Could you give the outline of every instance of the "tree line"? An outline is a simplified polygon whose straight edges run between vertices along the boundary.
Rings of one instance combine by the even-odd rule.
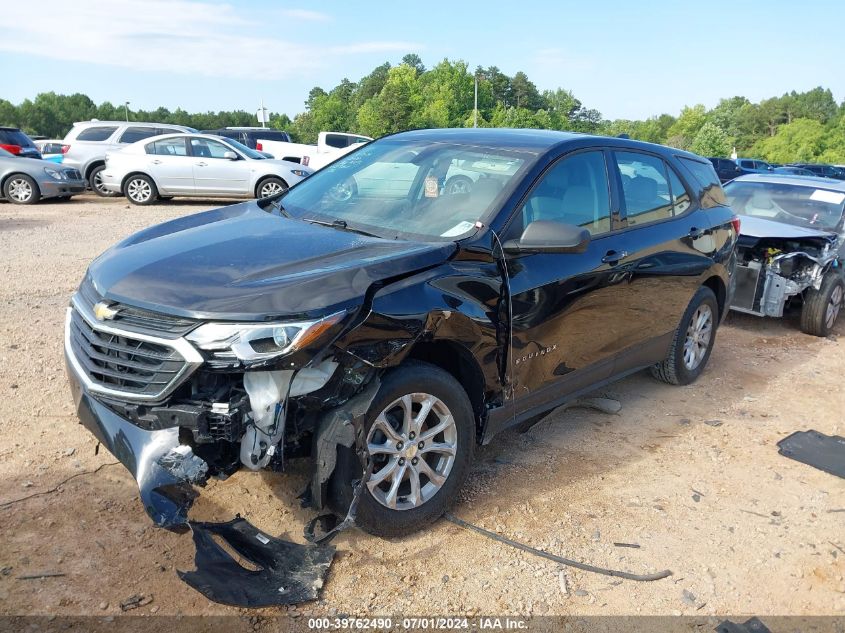
[[[428,70],[417,54],[408,54],[396,65],[384,63],[356,82],[345,79],[331,89],[312,87],[305,102],[305,110],[291,119],[284,114],[270,113],[270,126],[288,131],[295,140],[314,143],[320,130],[347,131],[374,137],[409,129],[439,127],[502,127],[555,129],[614,136],[625,133],[632,138],[681,148],[707,156],[729,156],[735,148],[739,156],[757,157],[780,163],[795,161],[845,163],[845,103],[837,104],[830,90],[820,87],[804,92],[792,92],[755,103],[740,95],[723,99],[711,110],[700,104],[684,107],[678,116],[663,114],[643,120],[606,120],[598,110],[585,106],[571,91],[563,88],[540,91],[523,71],[509,77],[495,66],[470,68],[465,62],[445,59]],[[15,105],[0,98],[0,125],[15,125],[30,133],[62,138],[76,120],[124,120],[126,108],[106,102],[98,105],[84,94],[60,95],[49,92]],[[198,129],[255,125],[255,114],[241,110],[199,113],[161,108],[151,111],[131,110],[129,119],[186,125]],[[475,81],[478,87],[478,111],[474,109]]]

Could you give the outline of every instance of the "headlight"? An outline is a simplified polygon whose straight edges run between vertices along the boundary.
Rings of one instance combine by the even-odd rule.
[[[50,168],[44,168],[44,171],[47,175],[56,180],[61,180],[65,179],[65,174],[54,169]]]
[[[303,170],[295,169],[291,169],[291,173],[299,177],[304,177],[308,176],[310,172],[307,172]]]
[[[206,323],[189,334],[185,337],[195,344],[199,349],[216,352],[230,353],[242,361],[256,361],[282,356],[313,343],[325,334],[343,318],[345,310],[317,320],[297,322],[263,323]]]

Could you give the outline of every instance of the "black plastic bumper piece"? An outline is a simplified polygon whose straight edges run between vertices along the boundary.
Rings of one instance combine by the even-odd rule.
[[[264,534],[240,516],[226,523],[190,523],[196,548],[195,562],[196,570],[188,572],[178,571],[179,578],[213,602],[242,607],[263,607],[294,604],[317,599],[334,556],[335,547],[327,545],[305,545],[284,541]],[[255,569],[248,569],[242,565],[214,540],[214,536],[218,537]]]

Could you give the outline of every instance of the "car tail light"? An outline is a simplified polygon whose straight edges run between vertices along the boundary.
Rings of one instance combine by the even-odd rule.
[[[7,144],[0,144],[0,148],[2,148],[11,153],[15,155],[19,155],[22,149],[21,145]]]
[[[308,156],[303,156],[301,159],[300,164],[305,165],[303,166],[308,166],[310,162],[310,157]]]
[[[741,225],[741,221],[739,217],[738,216],[734,216],[734,217],[731,221],[731,223],[733,227],[736,234],[737,235],[741,234],[740,233]]]
[[[256,150],[259,151],[263,151],[263,147],[262,143],[258,142],[256,142]]]
[[[64,143],[61,147],[61,151],[63,155],[67,153],[68,153],[69,150],[71,146],[69,145],[64,145]]]

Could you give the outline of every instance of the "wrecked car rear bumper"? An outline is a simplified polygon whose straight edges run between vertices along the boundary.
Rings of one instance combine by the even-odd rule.
[[[179,441],[179,429],[145,430],[118,415],[91,395],[81,383],[76,367],[66,352],[65,357],[68,377],[79,420],[127,469],[137,481],[144,508],[157,526],[179,532],[188,531],[187,512],[198,494],[192,485],[204,485],[208,477],[208,465],[194,454],[189,446],[181,445]]]

